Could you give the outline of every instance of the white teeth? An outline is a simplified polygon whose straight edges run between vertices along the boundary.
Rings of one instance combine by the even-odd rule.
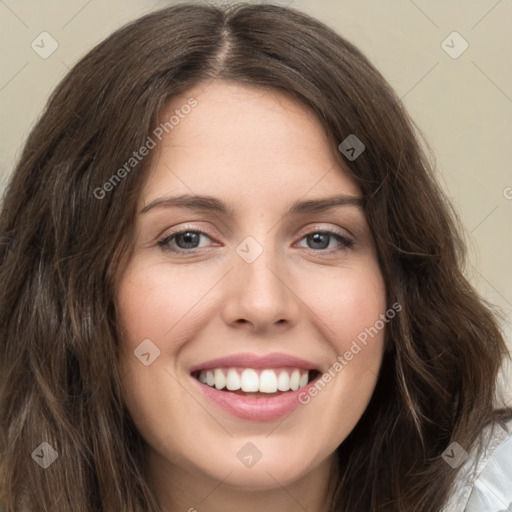
[[[223,389],[225,387],[226,379],[225,375],[224,374],[221,369],[215,369],[214,372],[214,381],[215,387],[219,390]]]
[[[267,369],[257,370],[250,368],[245,368],[240,373],[238,369],[232,368],[217,368],[206,371],[199,372],[198,379],[201,383],[214,387],[218,390],[226,389],[229,391],[236,391],[240,389],[244,392],[251,393],[255,392],[268,393],[285,392],[290,390],[294,391],[307,385],[309,380],[309,371],[298,369]]]
[[[271,370],[263,370],[259,378],[259,391],[266,393],[275,393],[277,390],[277,379],[275,371]]]
[[[237,371],[233,369],[229,369],[227,375],[226,382],[226,386],[227,390],[234,391],[240,389],[241,385],[240,375],[239,375]]]
[[[280,391],[288,391],[290,388],[290,377],[287,371],[281,371],[277,380],[277,389]]]
[[[241,376],[241,387],[242,391],[247,392],[259,392],[259,381],[257,372],[253,369],[243,369]]]
[[[290,389],[295,390],[299,389],[300,379],[300,373],[297,369],[292,372],[290,379]]]

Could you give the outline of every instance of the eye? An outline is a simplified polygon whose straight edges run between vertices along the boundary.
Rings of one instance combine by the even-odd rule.
[[[178,253],[194,253],[198,249],[204,248],[206,246],[201,244],[201,237],[205,238],[211,241],[213,239],[206,233],[196,229],[181,229],[183,230],[168,234],[156,243],[163,250]],[[319,230],[308,233],[299,240],[306,240],[308,247],[304,247],[314,252],[324,252],[329,254],[353,247],[355,242],[343,234],[334,231]]]
[[[315,251],[323,251],[330,253],[353,247],[354,245],[354,241],[340,233],[332,231],[315,231],[307,234],[301,240],[306,240],[308,244],[306,248]],[[341,247],[336,248],[336,244],[341,245]],[[331,249],[332,250],[325,251],[327,249]],[[334,247],[332,244],[334,241]]]
[[[201,248],[200,244],[201,236],[211,240],[210,236],[203,232],[198,230],[186,229],[165,236],[164,238],[158,241],[157,245],[166,251],[179,252],[193,252],[197,249]]]

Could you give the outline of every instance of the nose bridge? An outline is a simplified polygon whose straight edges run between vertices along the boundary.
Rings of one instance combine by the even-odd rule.
[[[283,284],[274,273],[282,266],[279,261],[279,255],[275,244],[272,240],[272,235],[265,237],[261,242],[250,236],[245,239],[237,248],[237,253],[239,257],[236,266],[237,273],[239,273],[244,289],[250,290],[254,299],[269,301],[276,300],[282,295],[281,288]]]
[[[274,296],[280,293],[280,289],[283,284],[276,275],[281,267],[279,255],[275,245],[269,235],[264,242],[259,242],[249,237],[237,247],[237,252],[241,260],[237,262],[237,268],[241,275],[244,283],[255,292],[265,294],[270,293]]]
[[[237,246],[234,267],[228,289],[228,299],[226,303],[226,312],[229,322],[245,320],[261,328],[285,320],[291,323],[296,322],[298,317],[298,309],[297,299],[290,289],[289,274],[286,270],[286,262],[272,235],[267,235],[261,242],[251,236],[247,237]]]

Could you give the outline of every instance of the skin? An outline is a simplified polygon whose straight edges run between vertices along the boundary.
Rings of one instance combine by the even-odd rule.
[[[165,135],[157,149],[140,199],[139,212],[157,198],[182,194],[213,195],[234,209],[233,215],[194,211],[178,207],[156,207],[138,215],[134,252],[121,281],[117,299],[124,336],[121,358],[124,395],[132,418],[146,443],[148,479],[163,510],[177,510],[257,512],[262,510],[326,512],[327,508],[327,486],[335,458],[335,451],[359,421],[373,393],[384,350],[384,328],[316,396],[284,418],[274,421],[248,421],[230,415],[211,403],[191,383],[190,366],[243,351],[261,355],[279,351],[314,362],[325,372],[349,347],[358,334],[374,324],[386,310],[386,292],[373,241],[363,210],[356,206],[341,206],[315,213],[285,215],[293,201],[327,197],[337,194],[360,197],[362,192],[345,171],[318,119],[308,108],[279,92],[217,80],[175,97],[162,113],[164,120],[193,96],[199,104]],[[189,251],[188,255],[164,250],[157,241],[181,229],[205,231],[193,252],[179,236],[168,241],[168,247]],[[258,241],[264,251],[250,264],[240,257],[235,248],[249,235]],[[132,352],[147,338],[160,350],[160,355],[147,367]],[[260,460],[249,469],[240,462],[236,453],[249,441],[263,454]],[[354,241],[350,249],[331,236],[316,244],[306,235],[333,230]]]

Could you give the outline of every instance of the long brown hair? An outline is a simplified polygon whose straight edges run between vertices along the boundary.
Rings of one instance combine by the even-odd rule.
[[[373,233],[390,304],[400,302],[403,311],[386,327],[387,349],[374,396],[358,424],[338,449],[339,470],[332,511],[398,511],[433,512],[442,509],[456,473],[440,456],[453,440],[469,451],[484,426],[509,419],[511,411],[495,409],[496,376],[506,349],[494,316],[463,276],[464,248],[456,218],[435,181],[416,130],[394,92],[358,49],[320,22],[293,9],[264,4],[223,7],[196,3],[176,5],[145,16],[115,32],[78,62],[53,93],[42,116],[30,135],[4,197],[0,220],[0,507],[4,512],[46,510],[54,511],[155,512],[159,510],[145,477],[143,443],[130,418],[122,398],[117,361],[120,337],[116,309],[116,290],[132,248],[137,200],[151,162],[150,155],[112,185],[112,177],[145,142],[158,122],[158,114],[169,99],[206,80],[223,79],[280,90],[311,107],[325,127],[334,147],[353,133],[367,146],[353,162],[338,156],[363,191],[367,218]],[[44,441],[59,455],[45,470],[34,462]]]

